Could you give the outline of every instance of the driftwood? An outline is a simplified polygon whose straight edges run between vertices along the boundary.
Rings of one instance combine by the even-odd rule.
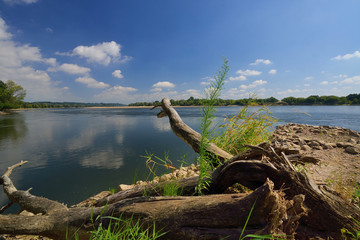
[[[27,162],[22,162],[11,167],[2,175],[0,182],[11,203],[17,203],[24,210],[33,213],[33,216],[15,215],[0,215],[0,234],[27,234],[48,236],[54,239],[65,239],[66,230],[71,234],[76,232],[81,239],[89,239],[88,231],[98,226],[99,222],[91,223],[90,216],[97,218],[106,206],[103,216],[109,216],[138,219],[145,228],[153,224],[167,233],[163,239],[218,239],[229,237],[226,239],[238,239],[250,210],[255,202],[255,206],[245,233],[268,234],[282,234],[288,238],[305,239],[313,237],[319,237],[333,239],[338,239],[342,236],[340,230],[344,228],[354,232],[356,226],[353,218],[360,219],[360,209],[335,195],[311,182],[305,173],[295,171],[287,156],[278,152],[268,144],[264,143],[257,146],[248,146],[251,148],[235,157],[212,144],[206,151],[217,157],[227,161],[221,165],[212,173],[211,182],[208,192],[203,196],[195,196],[195,188],[198,181],[197,177],[182,179],[177,181],[178,186],[183,188],[183,193],[188,196],[168,197],[160,196],[167,182],[155,185],[151,183],[107,196],[93,203],[92,207],[82,206],[68,207],[55,201],[33,195],[28,191],[17,190],[10,177],[11,171]],[[171,107],[169,99],[164,99],[161,104],[162,110],[160,117],[168,116],[174,133],[192,147],[195,151],[199,151],[200,134],[193,130],[185,124],[175,110]],[[254,190],[251,194],[223,194],[226,189],[235,183],[239,183]],[[105,218],[103,225],[108,224]]]

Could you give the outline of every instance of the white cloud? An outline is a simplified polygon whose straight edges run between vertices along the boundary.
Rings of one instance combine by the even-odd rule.
[[[307,77],[306,76],[304,80],[306,81],[310,81],[314,79],[314,77],[310,76]]]
[[[248,79],[244,76],[242,75],[235,77],[230,77],[229,80],[232,81],[244,81]]]
[[[261,80],[257,80],[248,85],[240,85],[240,89],[246,90],[247,89],[254,88],[258,86],[263,85],[267,83],[267,81]]]
[[[7,32],[7,28],[8,28],[4,20],[0,17],[0,41],[3,40],[9,40],[12,36],[11,34]]]
[[[110,64],[111,62],[115,62],[122,61],[122,62],[130,60],[130,57],[126,56],[125,56],[121,59],[121,55],[120,51],[122,46],[114,41],[110,41],[112,42],[105,42],[90,46],[79,46],[75,48],[74,47],[72,54],[64,53],[59,53],[57,54],[64,55],[72,55],[70,56],[76,55],[85,58],[90,62],[93,62],[101,64],[106,66]]]
[[[330,59],[334,60],[348,60],[354,58],[360,58],[360,51],[355,51],[354,53],[348,54],[342,55],[344,56],[339,55]]]
[[[35,3],[39,0],[3,0],[4,2],[11,5],[18,4],[28,4]]]
[[[307,93],[314,92],[314,89],[301,89],[303,90],[297,89],[288,89],[286,90],[277,92],[278,95],[287,95],[285,96],[294,95],[299,96],[301,94]]]
[[[257,65],[261,63],[266,64],[264,65],[268,65],[272,63],[270,60],[258,59],[254,62],[249,64],[252,65]]]
[[[65,63],[58,67],[49,68],[48,71],[52,72],[61,71],[65,72],[69,74],[88,74],[91,70],[90,68],[82,67],[75,64],[69,64]]]
[[[276,69],[272,69],[267,73],[272,74],[276,74],[277,72],[277,70]]]
[[[312,85],[308,84],[304,84],[305,87],[310,87]]]
[[[345,74],[340,74],[332,77],[335,78],[346,78],[349,76]]]
[[[261,74],[262,72],[254,70],[250,70],[248,69],[244,71],[243,70],[239,70],[235,73],[242,75],[247,76],[256,76]]]
[[[116,70],[112,73],[112,77],[113,76],[117,78],[121,78],[120,79],[124,77],[122,74],[121,70]]]
[[[56,83],[52,81],[49,75],[44,71],[27,65],[32,62],[43,63],[51,65],[56,64],[56,59],[52,58],[43,58],[40,49],[37,47],[33,47],[28,44],[15,43],[12,39],[12,35],[6,31],[8,28],[4,20],[0,17],[0,79],[6,80],[11,79],[24,88],[27,92],[26,101],[37,101],[42,100],[57,101],[62,100],[67,89],[59,88]]]
[[[161,92],[162,90],[162,88],[153,88],[149,91],[152,92]]]
[[[352,76],[354,77],[347,78],[341,81],[340,83],[351,84],[360,84],[360,75],[356,75],[358,76]]]
[[[95,95],[95,99],[96,101],[107,102],[112,102],[125,103],[137,101],[142,101],[140,100],[142,96],[131,95],[129,94],[137,91],[137,89],[136,88],[130,87],[124,87],[119,85],[111,87],[105,90],[99,94]]]
[[[330,83],[327,81],[323,81],[319,84],[322,85],[328,85]]]
[[[156,88],[174,88],[175,86],[176,85],[172,83],[167,81],[160,81],[158,82],[151,87]]]
[[[75,81],[79,83],[82,83],[87,85],[87,87],[92,88],[108,88],[110,85],[103,82],[99,82],[94,79],[90,77],[80,77],[75,80]]]

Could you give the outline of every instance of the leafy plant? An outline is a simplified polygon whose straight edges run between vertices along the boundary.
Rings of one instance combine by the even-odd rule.
[[[199,180],[197,188],[197,192],[201,195],[202,190],[207,188],[209,185],[210,172],[213,168],[214,163],[212,158],[209,155],[206,150],[210,143],[210,140],[214,132],[212,128],[213,120],[215,116],[216,110],[215,104],[220,96],[222,91],[225,80],[229,70],[228,61],[225,57],[224,62],[221,68],[218,72],[214,79],[205,90],[205,94],[206,98],[203,103],[204,105],[200,112],[202,117],[200,125],[201,137],[200,148],[198,160],[198,163],[200,167],[200,171]]]
[[[212,140],[216,145],[234,155],[246,150],[246,145],[255,145],[268,140],[271,135],[273,129],[273,125],[277,120],[273,118],[269,109],[264,106],[252,113],[249,112],[249,107],[245,107],[241,109],[240,113],[234,116],[225,118],[224,122],[225,123],[219,126],[220,129],[217,137]]]

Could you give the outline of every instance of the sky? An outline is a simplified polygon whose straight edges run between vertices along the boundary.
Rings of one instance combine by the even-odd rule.
[[[254,96],[261,98],[273,97],[280,99],[291,96],[302,97],[313,95],[330,95],[343,96],[360,92],[360,0],[354,0],[180,0],[32,0],[0,0],[0,81],[12,80],[21,85],[28,92],[25,101],[72,101],[79,102],[128,103],[160,100],[165,97],[176,99],[200,98],[204,96],[204,90],[222,65],[224,57],[228,59],[230,70],[220,98],[226,99],[239,99]]]

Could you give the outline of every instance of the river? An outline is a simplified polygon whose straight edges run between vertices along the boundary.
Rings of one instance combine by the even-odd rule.
[[[130,184],[137,180],[146,179],[148,171],[145,165],[145,155],[150,154],[161,157],[167,152],[175,165],[179,166],[181,159],[189,163],[193,162],[196,156],[190,147],[184,143],[172,133],[167,118],[158,119],[156,115],[159,109],[152,110],[145,108],[126,109],[118,108],[90,109],[82,108],[78,109],[39,109],[18,111],[10,115],[0,116],[0,171],[2,175],[7,167],[24,160],[29,162],[20,168],[16,169],[11,176],[15,185],[19,189],[25,190],[32,188],[31,193],[42,196],[71,205],[109,188],[116,188],[119,183]],[[349,128],[360,132],[360,106],[274,106],[269,108],[275,118],[279,119],[278,124],[285,124],[290,122],[314,125],[328,125]],[[176,108],[185,123],[198,130],[200,122],[200,109],[196,107]],[[216,116],[216,121],[221,122],[225,116],[231,116],[238,113],[242,107],[219,107]],[[0,204],[4,205],[8,200],[3,192],[0,196]],[[249,111],[254,111],[259,108],[251,107]]]

